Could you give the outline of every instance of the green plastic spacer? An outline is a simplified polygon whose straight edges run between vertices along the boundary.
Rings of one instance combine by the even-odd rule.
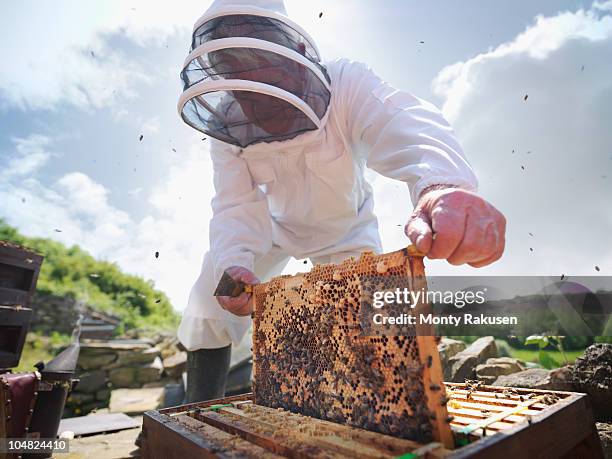
[[[212,411],[216,412],[220,409],[226,407],[231,407],[234,405],[230,404],[215,404],[201,409],[204,411]]]
[[[459,446],[465,446],[469,444],[470,443],[468,438],[464,436],[463,436],[456,439],[456,444]]]

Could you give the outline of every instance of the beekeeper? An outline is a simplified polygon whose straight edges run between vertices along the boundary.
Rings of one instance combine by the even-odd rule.
[[[280,273],[290,258],[309,259],[314,263],[336,263],[367,250],[382,251],[371,185],[363,178],[366,167],[407,184],[415,208],[406,225],[406,235],[428,258],[447,259],[449,263],[482,267],[500,258],[504,248],[505,220],[501,213],[475,193],[478,182],[448,123],[434,106],[406,92],[396,90],[376,76],[366,65],[344,59],[323,64],[317,46],[307,32],[287,17],[282,0],[217,0],[195,24],[190,51],[181,74],[184,88],[177,107],[184,122],[210,136],[216,195],[212,201],[213,215],[210,225],[210,249],[203,259],[202,271],[192,290],[177,335],[188,351],[188,377],[187,402],[223,396],[230,359],[231,344],[240,342],[251,324],[252,299],[247,292],[236,298],[212,296],[224,269],[235,278],[252,284]],[[397,202],[398,210],[409,211],[409,203]]]

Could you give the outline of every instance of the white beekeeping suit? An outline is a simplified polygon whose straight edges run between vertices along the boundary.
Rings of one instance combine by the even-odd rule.
[[[251,318],[236,316],[221,308],[212,294],[223,271],[230,266],[244,266],[265,280],[281,271],[291,256],[311,259],[313,263],[336,262],[365,250],[380,251],[381,247],[371,188],[363,176],[366,167],[407,184],[414,204],[424,189],[435,184],[448,184],[474,191],[478,183],[448,123],[434,106],[406,92],[396,90],[378,78],[366,65],[343,59],[322,64],[316,46],[307,33],[286,17],[282,2],[216,1],[195,26],[192,49],[182,74],[186,89],[179,102],[179,112],[187,123],[213,137],[211,148],[216,194],[212,202],[213,217],[210,223],[210,251],[205,255],[201,274],[194,286],[177,335],[187,349],[216,348],[239,342],[249,328]],[[265,119],[280,113],[289,121],[273,128],[266,127]],[[286,69],[291,69],[302,78],[299,85],[290,85]],[[409,209],[406,204],[398,202],[398,209]]]

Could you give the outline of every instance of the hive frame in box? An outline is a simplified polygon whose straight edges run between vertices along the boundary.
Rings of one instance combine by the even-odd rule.
[[[411,291],[425,291],[427,287],[422,256],[411,246],[392,253],[377,255],[370,252],[363,253],[359,259],[349,259],[340,264],[315,265],[310,272],[289,276],[280,276],[254,288],[253,360],[254,400],[256,404],[290,411],[420,442],[438,441],[450,447],[454,441],[448,424],[441,364],[432,327],[421,325],[403,327],[403,336],[371,335],[364,320],[370,320],[364,314],[371,305],[373,292],[405,287]],[[430,312],[430,306],[422,301],[411,310],[413,314]]]
[[[491,426],[486,437],[476,429],[465,438],[469,444],[450,450],[437,443],[421,444],[380,434],[252,404],[252,393],[146,412],[143,418],[143,457],[154,459],[183,459],[187,457],[220,458],[253,457],[316,457],[395,458],[399,456],[456,459],[537,459],[550,457],[568,459],[582,458],[604,459],[587,396],[579,393],[486,386],[474,388],[467,384],[445,383],[448,389],[450,411],[470,410],[475,424],[498,406],[501,411],[521,403],[521,398],[538,401],[530,406],[531,414],[526,410],[507,415],[498,426]],[[450,423],[460,443],[463,438],[459,432],[472,422],[458,416]],[[553,397],[547,403],[541,397]],[[254,405],[256,409],[248,409],[249,404]]]

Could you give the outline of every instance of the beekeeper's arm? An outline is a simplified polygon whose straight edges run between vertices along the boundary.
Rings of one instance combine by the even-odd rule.
[[[348,110],[345,114],[350,140],[366,157],[367,166],[386,176],[407,183],[415,209],[406,226],[406,232],[417,248],[432,258],[443,258],[454,264],[468,263],[476,267],[491,263],[501,257],[504,248],[505,220],[501,213],[477,194],[477,179],[448,123],[436,107],[408,93],[396,90],[381,80],[363,64],[349,63],[350,71],[343,72],[343,78],[347,80],[340,94],[346,98],[341,105]]]
[[[259,282],[253,273],[255,254],[266,254],[272,248],[272,233],[270,216],[265,196],[253,181],[245,160],[237,156],[237,148],[212,139],[211,153],[214,172],[214,184],[216,193],[212,201],[213,217],[210,222],[210,252],[214,263],[215,284],[218,282],[224,270],[228,269],[231,276],[248,284],[254,284]],[[244,293],[237,298],[217,297],[221,306],[236,315],[246,315],[250,313],[249,304],[252,295]]]

